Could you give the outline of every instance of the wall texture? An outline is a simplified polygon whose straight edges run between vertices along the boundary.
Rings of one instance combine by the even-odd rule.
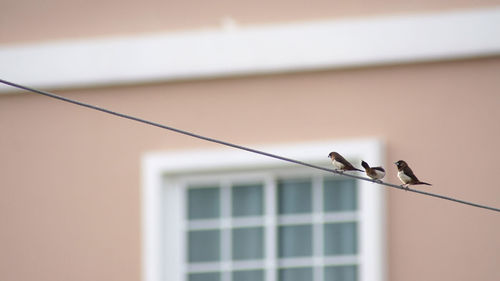
[[[24,0],[2,0],[2,8],[0,12],[0,43],[10,43],[33,42],[60,39],[116,35],[125,35],[139,33],[203,28],[219,26],[224,18],[230,17],[240,24],[256,24],[290,22],[317,19],[326,19],[352,17],[367,17],[376,15],[412,13],[456,9],[467,9],[500,5],[500,0],[415,0],[353,1],[297,0],[287,1],[283,0],[267,1],[262,0],[246,1],[217,0],[213,1],[193,0],[179,0],[161,1],[155,0],[135,1],[131,0],[127,1],[111,0],[103,1],[67,0],[46,0],[42,1]]]
[[[434,183],[433,187],[418,187],[426,190],[493,206],[500,207],[500,189],[490,176],[497,174],[496,162],[500,159],[500,128],[498,124],[500,117],[500,58],[452,62],[237,78],[61,91],[65,96],[195,132],[248,146],[305,141],[379,137],[386,142],[388,181],[397,182],[394,160],[406,159],[420,179]],[[0,280],[140,280],[140,160],[143,153],[150,151],[216,147],[215,145],[28,93],[0,96],[0,262]],[[500,234],[499,214],[392,189],[388,193],[388,248],[389,280],[499,280]]]

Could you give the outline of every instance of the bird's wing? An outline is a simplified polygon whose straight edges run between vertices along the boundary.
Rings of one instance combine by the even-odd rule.
[[[420,181],[418,179],[413,172],[409,166],[406,166],[403,171],[406,175],[412,179],[412,181],[416,181],[416,182]]]
[[[346,166],[352,167],[352,163],[351,165],[344,157],[339,154],[335,157],[335,160],[345,165]]]

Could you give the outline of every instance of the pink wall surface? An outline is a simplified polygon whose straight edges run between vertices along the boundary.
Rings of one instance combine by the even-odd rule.
[[[491,176],[498,174],[500,131],[500,58],[449,62],[248,77],[58,91],[65,96],[187,130],[248,146],[267,144],[323,140],[341,140],[379,136],[386,144],[387,180],[397,183],[394,161],[405,158],[421,179],[433,183],[433,187],[417,187],[424,190],[493,206],[500,207],[500,189]],[[141,268],[140,173],[140,158],[146,152],[219,147],[212,144],[28,93],[0,95],[0,280],[139,280]],[[454,280],[500,280],[500,217],[497,213],[392,189],[387,191],[387,225],[389,280]]]
[[[339,18],[368,17],[378,15],[402,14],[485,7],[500,5],[500,0],[479,0],[475,1],[459,0],[430,0],[336,1],[312,0],[274,1],[255,0],[251,1],[217,0],[213,1],[193,0],[182,0],[160,1],[156,0],[130,1],[109,0],[105,1],[66,0],[46,0],[42,1],[24,0],[2,0],[0,12],[0,43],[14,43],[43,41],[61,39],[131,34],[218,27],[224,18],[230,17],[242,25],[290,22]]]

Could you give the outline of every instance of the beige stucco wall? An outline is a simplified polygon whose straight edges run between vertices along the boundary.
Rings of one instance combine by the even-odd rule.
[[[281,0],[268,1],[264,0],[243,1],[225,0],[206,1],[200,0],[180,0],[160,1],[156,0],[128,1],[115,0],[97,1],[75,0],[46,0],[42,1],[24,0],[2,0],[0,12],[0,43],[10,43],[31,42],[73,38],[116,35],[124,35],[147,32],[155,32],[213,27],[218,26],[224,18],[230,17],[240,24],[246,25],[253,24],[276,23],[339,18],[413,13],[459,9],[467,9],[500,5],[500,0],[410,0],[356,1],[348,0],[336,1],[314,0],[295,0],[291,1]]]
[[[406,159],[420,178],[434,184],[430,191],[493,206],[500,207],[500,188],[492,176],[498,174],[496,165],[500,156],[500,78],[500,58],[477,60],[264,76],[104,88],[60,91],[65,96],[247,146],[267,144],[322,140],[339,140],[377,136],[386,142],[388,181],[397,182],[392,161]],[[220,148],[215,145],[28,93],[0,95],[0,280],[140,280],[140,159],[144,152],[198,148]],[[443,280],[500,280],[500,214],[393,189],[388,191],[388,251],[389,281]]]
[[[495,166],[500,156],[500,57],[487,59],[371,68],[129,86],[58,91],[66,96],[184,129],[248,146],[322,140],[341,140],[377,136],[386,142],[388,181],[397,182],[394,160],[406,159],[420,178],[434,184],[430,191],[500,208],[500,188],[491,176],[498,174]],[[218,146],[28,93],[0,94],[0,280],[140,280],[140,159],[145,152],[199,148],[214,148]],[[218,26],[223,18],[228,17],[243,25],[288,22],[461,9],[499,5],[499,0],[351,1],[133,1],[64,1],[2,0],[0,7],[0,45],[66,39],[74,39],[204,28]],[[389,281],[446,280],[500,280],[500,214],[393,189],[387,191]]]

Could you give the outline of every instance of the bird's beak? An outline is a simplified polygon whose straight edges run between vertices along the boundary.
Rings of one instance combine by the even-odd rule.
[[[393,163],[397,165],[397,162],[395,162]]]

